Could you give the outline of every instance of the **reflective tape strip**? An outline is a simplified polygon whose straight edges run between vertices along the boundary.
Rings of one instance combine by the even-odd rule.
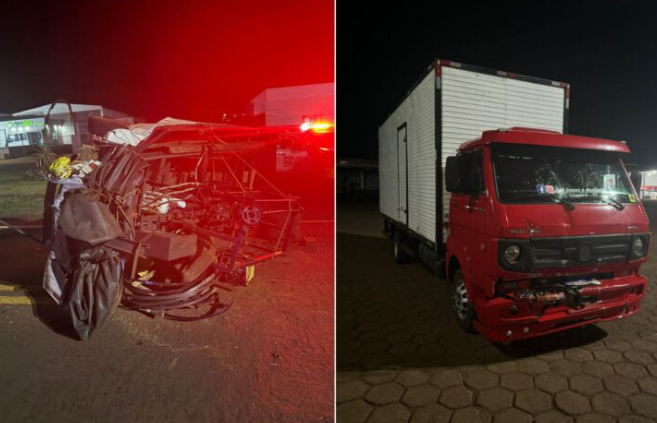
[[[30,305],[34,303],[33,299],[26,296],[0,296],[0,304],[13,305]]]
[[[0,284],[0,292],[14,291],[18,290],[18,287],[14,285],[10,285]]]

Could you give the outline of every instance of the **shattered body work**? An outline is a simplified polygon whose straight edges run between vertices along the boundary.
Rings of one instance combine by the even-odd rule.
[[[122,295],[121,302],[125,307],[178,320],[192,320],[214,316],[228,309],[232,301],[230,292],[234,285],[245,285],[252,279],[256,265],[284,254],[291,243],[300,240],[299,228],[301,209],[299,199],[282,192],[266,178],[267,165],[255,168],[257,163],[267,163],[266,153],[271,145],[294,144],[305,136],[298,128],[252,128],[190,123],[158,126],[136,146],[118,145],[94,136],[94,146],[101,164],[82,179],[82,186],[74,186],[61,195],[64,186],[51,181],[45,200],[44,240],[51,250],[43,285],[56,300],[69,309],[78,334],[84,339],[112,312]],[[103,279],[108,287],[101,295],[94,293],[95,281]],[[109,272],[105,270],[110,259],[114,265]],[[123,288],[111,290],[112,284]]]

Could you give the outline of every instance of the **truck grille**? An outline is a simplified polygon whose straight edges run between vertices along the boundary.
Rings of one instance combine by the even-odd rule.
[[[582,266],[607,263],[624,262],[628,260],[629,250],[631,242],[631,235],[594,236],[534,239],[530,240],[533,267],[537,269],[548,268],[561,268]]]

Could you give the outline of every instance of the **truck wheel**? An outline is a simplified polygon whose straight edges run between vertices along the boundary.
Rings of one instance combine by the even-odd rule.
[[[405,264],[410,262],[410,258],[408,254],[404,250],[402,247],[401,237],[398,231],[396,231],[394,239],[394,255],[395,259],[398,264]]]
[[[464,278],[461,269],[457,269],[454,276],[451,286],[450,301],[454,311],[458,323],[461,328],[467,332],[473,332],[473,325],[472,325],[475,315],[475,310],[469,298]]]
[[[384,220],[384,226],[383,231],[382,231],[385,237],[390,239],[393,238],[393,229],[391,224],[386,220]]]

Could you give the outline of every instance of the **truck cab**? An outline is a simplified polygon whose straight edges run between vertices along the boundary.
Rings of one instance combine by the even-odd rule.
[[[458,322],[466,329],[474,329],[492,341],[507,342],[543,335],[583,325],[630,316],[638,311],[646,290],[647,279],[640,274],[640,267],[646,261],[650,238],[648,218],[623,162],[630,150],[623,142],[561,134],[554,131],[525,128],[512,128],[507,130],[484,131],[480,138],[461,144],[456,155],[447,158],[444,176],[446,191],[450,192],[445,251],[446,275],[451,284],[450,297]]]

